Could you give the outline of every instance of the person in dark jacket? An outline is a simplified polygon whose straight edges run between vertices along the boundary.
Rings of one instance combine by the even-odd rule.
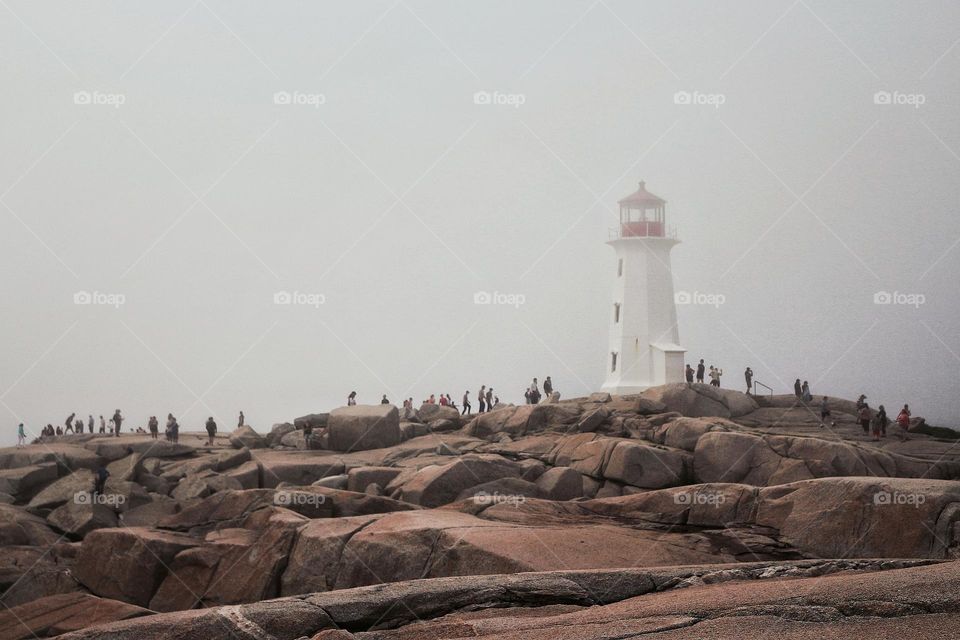
[[[208,436],[208,445],[211,446],[214,444],[214,439],[216,435],[217,431],[217,426],[212,416],[207,419],[205,426]]]
[[[753,379],[754,375],[752,369],[748,366],[744,373],[746,385],[746,393],[750,394],[753,384]]]
[[[705,369],[704,361],[705,360],[701,359],[698,364],[696,371],[696,383],[704,383]]]

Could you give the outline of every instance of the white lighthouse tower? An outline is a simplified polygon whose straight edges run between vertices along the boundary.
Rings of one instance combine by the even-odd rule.
[[[636,192],[619,201],[620,225],[610,233],[613,239],[608,242],[617,254],[613,272],[614,286],[612,304],[610,310],[609,350],[606,358],[606,380],[602,390],[619,395],[639,393],[651,387],[684,380],[684,349],[680,346],[670,256],[670,251],[678,242],[673,233],[667,233],[665,222],[665,200],[647,191],[642,180]]]

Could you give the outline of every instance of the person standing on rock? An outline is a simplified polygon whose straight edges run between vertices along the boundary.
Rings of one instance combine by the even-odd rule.
[[[746,385],[746,393],[749,395],[752,389],[753,377],[754,375],[752,369],[748,366],[744,373]]]
[[[804,403],[808,403],[812,401],[813,397],[810,391],[809,385],[808,381],[803,381],[801,389],[801,397]]]
[[[158,439],[158,420],[155,416],[151,416],[148,421],[148,428],[151,435],[152,439]]]
[[[886,437],[886,428],[889,422],[889,420],[883,405],[879,405],[875,419],[877,424],[877,432],[875,435],[884,438]]]
[[[860,409],[858,414],[859,422],[865,435],[870,433],[871,413],[868,404],[864,403]]]
[[[802,387],[801,382],[799,378],[796,378],[794,385],[794,392],[797,399],[802,399]]]
[[[479,410],[477,412],[481,414],[485,412],[485,393],[486,385],[482,385],[480,390],[478,393]]]
[[[687,362],[685,370],[685,379],[688,384],[692,384],[694,381],[694,377],[695,373],[693,368]]]
[[[64,432],[68,430],[72,432],[73,430],[73,421],[75,417],[76,413],[71,413],[66,419],[64,424],[65,426]]]
[[[703,359],[700,359],[697,367],[696,374],[696,383],[703,383],[704,381],[705,367]]]
[[[469,390],[465,390],[462,400],[463,407],[462,410],[461,415],[471,415],[472,407],[469,401]]]
[[[899,413],[896,420],[902,431],[901,436],[901,440],[909,440],[907,433],[910,427],[910,423],[911,413],[907,404],[906,403]]]
[[[244,413],[242,410],[239,412],[238,423],[238,428],[245,426],[245,418]]]
[[[214,444],[214,439],[216,435],[217,431],[217,426],[212,416],[207,418],[209,419],[205,422],[205,427],[208,434],[208,445],[211,446]]]
[[[831,412],[829,406],[829,401],[827,396],[823,396],[820,407],[820,428],[824,428],[825,424],[827,418],[831,416]],[[831,426],[836,426],[836,422],[831,422]]]
[[[553,387],[551,377],[548,375],[545,379],[543,384],[544,394],[547,398],[551,397],[553,391]]]
[[[350,391],[352,392],[348,395],[347,402],[347,406],[354,406],[357,404],[356,400],[357,392],[355,391]]]
[[[115,436],[119,437],[120,434],[122,421],[124,420],[119,409],[117,409],[114,414],[112,419],[114,424],[115,430]]]
[[[100,415],[100,421],[99,434],[105,434],[106,432],[106,421],[103,415]]]
[[[723,374],[722,370],[711,365],[710,370],[709,376],[711,379],[710,385],[717,387],[720,387],[720,378]]]
[[[386,394],[383,394],[381,401],[381,404],[384,405],[390,404]]]
[[[26,445],[26,437],[25,428],[23,423],[19,423],[18,428],[18,439],[17,448],[20,448]]]
[[[495,405],[493,401],[494,398],[493,389],[491,386],[486,393],[486,403],[488,411],[492,410]]]
[[[95,473],[93,494],[94,500],[98,496],[103,494],[105,486],[105,483],[110,474],[104,465],[100,464]]]
[[[91,434],[95,433],[94,432],[94,419],[92,415],[88,415],[88,432]]]

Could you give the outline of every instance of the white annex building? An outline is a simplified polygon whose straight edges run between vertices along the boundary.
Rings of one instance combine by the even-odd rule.
[[[611,232],[613,239],[608,242],[616,253],[612,307],[610,313],[609,349],[606,359],[606,379],[603,390],[612,394],[634,394],[665,383],[684,381],[684,349],[680,346],[670,256],[670,251],[678,242],[674,233],[667,233],[665,222],[665,200],[647,191],[643,181],[636,192],[619,201],[620,225]]]

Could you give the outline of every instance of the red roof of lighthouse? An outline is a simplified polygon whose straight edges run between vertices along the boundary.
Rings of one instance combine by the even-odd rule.
[[[638,190],[625,198],[619,201],[619,205],[646,205],[665,204],[665,200],[647,191],[644,181],[640,181]]]

